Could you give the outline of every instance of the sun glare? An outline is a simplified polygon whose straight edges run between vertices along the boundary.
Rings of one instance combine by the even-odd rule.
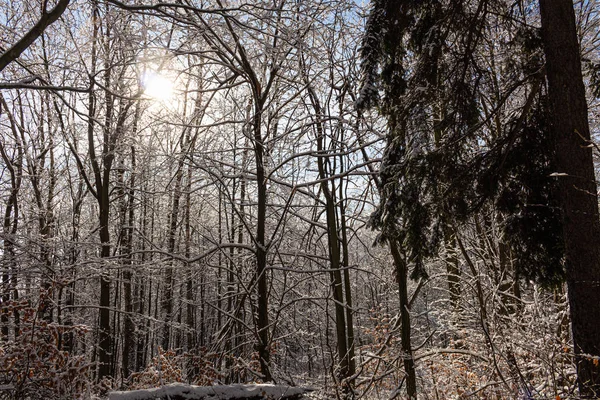
[[[174,83],[166,77],[155,72],[149,72],[144,75],[142,82],[145,95],[150,97],[158,101],[166,103],[170,102],[173,98],[174,92]]]

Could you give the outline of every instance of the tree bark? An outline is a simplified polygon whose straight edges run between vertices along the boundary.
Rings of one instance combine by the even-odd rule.
[[[173,190],[173,194],[170,218],[170,225],[168,235],[168,250],[169,254],[174,254],[176,246],[177,232],[179,225],[179,217],[181,194],[181,188],[184,174],[185,142],[186,132],[181,134],[180,143],[180,148],[182,153],[178,162],[175,177],[175,186]],[[163,328],[163,336],[162,345],[165,350],[170,349],[172,344],[171,333],[171,326],[173,317],[174,291],[173,261],[169,261],[166,267],[164,282],[165,287],[161,306],[165,317]]]
[[[407,394],[410,399],[417,399],[416,376],[414,359],[412,354],[411,335],[411,327],[409,307],[410,307],[408,296],[408,268],[405,259],[400,252],[397,242],[393,240],[388,240],[394,262],[396,279],[399,287],[400,319],[401,325],[401,347],[403,354],[403,362],[406,375],[407,389]]]
[[[258,332],[259,340],[257,345],[257,349],[264,381],[268,382],[273,380],[270,369],[269,332],[268,301],[268,290],[266,270],[267,262],[267,252],[265,235],[267,196],[266,177],[263,158],[264,154],[264,143],[261,131],[263,104],[262,96],[257,95],[255,99],[254,115],[253,119],[254,141],[254,151],[256,167],[257,191],[257,212],[256,243],[256,275],[258,291],[258,301],[256,313],[256,325]]]
[[[131,314],[134,312],[132,284],[133,276],[133,259],[132,255],[133,245],[133,228],[135,221],[134,205],[135,197],[135,172],[136,166],[135,151],[135,147],[131,146],[131,174],[127,202],[123,197],[123,221],[127,217],[125,225],[122,229],[123,252],[124,260],[123,278],[124,306],[126,314],[124,316],[122,358],[122,375],[124,379],[127,379],[133,371],[131,367],[134,363],[135,357],[135,325]],[[138,115],[136,111],[136,122]]]
[[[600,394],[600,323],[600,291],[598,287],[600,283],[600,226],[597,191],[592,154],[585,91],[581,68],[581,59],[572,0],[540,0],[542,36],[546,58],[546,68],[550,106],[551,136],[555,149],[556,168],[559,175],[559,199],[562,211],[564,241],[565,245],[567,281],[574,346],[577,366],[579,391],[582,397],[594,397]]]

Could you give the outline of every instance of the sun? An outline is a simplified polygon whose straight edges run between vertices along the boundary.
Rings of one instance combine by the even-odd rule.
[[[169,103],[174,98],[174,82],[163,75],[152,71],[150,71],[145,73],[142,79],[142,85],[144,89],[144,94],[155,100],[165,103]]]

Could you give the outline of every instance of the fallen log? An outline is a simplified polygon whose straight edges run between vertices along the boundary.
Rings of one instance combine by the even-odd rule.
[[[242,384],[210,386],[196,386],[177,383],[162,386],[157,388],[128,391],[116,391],[109,393],[109,400],[276,400],[297,400],[306,399],[304,395],[314,390],[313,389],[267,384]]]

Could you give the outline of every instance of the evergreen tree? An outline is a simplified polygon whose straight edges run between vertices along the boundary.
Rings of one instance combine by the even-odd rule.
[[[357,105],[365,109],[376,105],[388,121],[389,136],[380,174],[383,189],[380,205],[371,218],[372,226],[380,230],[380,239],[396,238],[405,246],[413,267],[412,277],[425,276],[424,259],[436,255],[446,226],[458,226],[483,209],[491,207],[503,215],[500,219],[505,240],[510,244],[519,276],[548,285],[560,284],[567,277],[581,390],[586,396],[595,393],[586,382],[597,383],[598,367],[588,355],[598,356],[598,334],[586,313],[590,311],[591,287],[598,283],[598,210],[579,52],[572,2],[541,1],[543,30],[527,22],[539,12],[536,2],[527,2],[519,7],[496,1],[458,2],[391,0],[379,0],[374,2],[364,38],[362,96]],[[559,25],[559,18],[566,26],[559,35],[551,28]],[[562,48],[568,48],[569,56],[563,60]]]
[[[414,277],[425,275],[424,259],[435,255],[440,245],[444,225],[460,224],[486,206],[493,206],[507,215],[502,227],[513,245],[523,276],[549,284],[559,283],[564,276],[560,228],[560,211],[557,206],[552,149],[548,142],[547,115],[547,96],[542,84],[543,61],[539,30],[516,22],[519,16],[509,9],[500,9],[501,5],[481,1],[475,11],[469,2],[452,2],[448,5],[438,1],[415,2],[413,1],[376,1],[369,21],[362,54],[364,73],[362,96],[358,106],[366,108],[376,103],[389,121],[388,143],[380,174],[385,194],[371,224],[381,230],[381,238],[398,237],[410,252]],[[512,53],[503,61],[505,81],[499,83],[495,72],[486,67],[485,51],[492,44]],[[486,33],[493,29],[502,31],[502,39],[488,38]],[[484,98],[496,96],[491,111]],[[493,118],[503,118],[500,128],[490,123]],[[397,10],[399,16],[384,10]],[[381,34],[382,41],[373,40]],[[510,106],[513,112],[504,111]]]

